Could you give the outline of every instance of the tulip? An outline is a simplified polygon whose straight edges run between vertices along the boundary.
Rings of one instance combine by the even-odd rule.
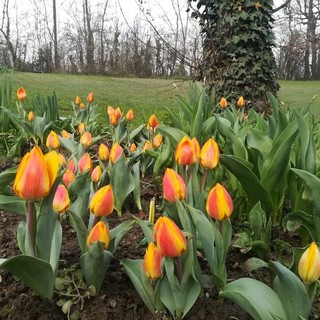
[[[79,172],[81,173],[87,170],[92,171],[93,165],[90,155],[87,153],[85,153],[80,159],[78,165]]]
[[[244,107],[245,101],[243,97],[244,96],[240,96],[237,102],[237,105],[239,109],[242,109]]]
[[[132,109],[131,109],[127,112],[126,117],[127,121],[132,121],[134,117],[134,113]]]
[[[169,202],[175,202],[176,200],[180,200],[180,201],[184,199],[186,195],[186,186],[184,181],[181,176],[172,169],[171,168],[167,168],[164,175],[163,180],[163,189],[164,199],[168,201]]]
[[[118,119],[115,114],[112,114],[109,118],[109,122],[112,126],[116,126],[118,123]]]
[[[80,141],[82,145],[86,148],[91,146],[92,142],[92,137],[91,133],[87,131],[88,132],[86,132],[81,136]]]
[[[25,89],[22,87],[20,87],[17,91],[17,99],[22,102],[22,101],[26,100],[27,95]]]
[[[48,136],[46,141],[46,145],[49,149],[54,150],[58,149],[60,146],[60,141],[58,135],[53,131],[51,131]]]
[[[65,173],[64,173],[62,178],[63,182],[68,189],[70,185],[75,179],[75,176],[72,170],[68,169],[67,169]]]
[[[87,243],[87,248],[89,248],[91,244],[95,243],[95,242],[99,241],[104,243],[104,249],[107,250],[109,245],[110,240],[110,236],[108,227],[107,226],[103,221],[99,221],[99,222],[95,224],[88,235],[86,245]]]
[[[65,130],[62,130],[61,132],[61,136],[66,139],[70,139],[71,138],[71,134]]]
[[[159,279],[162,275],[161,264],[163,256],[159,250],[153,242],[150,242],[148,246],[144,257],[143,264],[143,268],[146,275],[149,279],[154,280]]]
[[[218,163],[219,163],[220,155],[219,147],[217,143],[214,139],[210,138],[203,146],[201,149],[200,153],[199,162],[202,167],[206,169],[212,169],[216,167],[217,167]]]
[[[209,215],[216,220],[221,221],[225,219],[229,218],[233,211],[233,202],[229,194],[225,188],[221,185],[218,182],[210,191],[207,200],[206,205],[206,209]]]
[[[222,97],[220,101],[220,106],[223,110],[224,109],[227,107],[228,103],[226,99],[227,98]]]
[[[65,186],[60,184],[57,188],[54,196],[53,203],[53,209],[58,213],[63,213],[68,210],[68,209],[70,205],[70,200],[68,192]]]
[[[113,211],[114,207],[114,198],[113,191],[111,185],[108,185],[101,188],[93,195],[91,200],[90,203],[90,212],[91,212],[96,216],[106,216],[110,215]]]
[[[198,159],[200,155],[200,146],[198,141],[196,137],[195,137],[190,141],[192,141],[194,148],[195,153],[197,158]]]
[[[87,101],[88,103],[92,103],[94,101],[94,97],[93,92],[90,92],[88,96],[87,97]]]
[[[109,117],[109,121],[111,125],[115,126],[119,123],[118,122],[122,115],[121,111],[119,107],[115,109],[111,106],[108,106],[107,111]]]
[[[153,144],[155,148],[159,148],[161,145],[163,141],[163,136],[161,134],[157,134],[153,139]]]
[[[106,162],[104,161],[108,161],[109,157],[109,150],[107,146],[105,144],[101,143],[99,147],[99,151],[98,152],[100,160]]]
[[[66,160],[63,154],[60,153],[58,154],[59,158],[59,162],[60,166],[68,165],[67,164]]]
[[[31,111],[28,113],[27,119],[31,122],[33,122],[33,121],[35,117],[34,113]]]
[[[84,103],[80,103],[79,108],[80,110],[85,109],[85,104]]]
[[[194,147],[194,145],[191,139],[186,136],[183,137],[183,138],[177,146],[175,152],[175,159],[177,163],[178,164],[183,166],[195,164],[197,160],[197,156],[196,151]]]
[[[99,182],[100,178],[101,178],[102,172],[101,168],[99,165],[95,167],[92,172],[91,176],[91,180],[96,183]]]
[[[115,111],[113,107],[112,106],[108,106],[107,109],[107,113],[110,119],[110,116],[114,114]]]
[[[159,123],[157,118],[154,114],[152,115],[151,115],[148,121],[148,128],[149,128],[153,131],[155,131],[155,128],[159,126]]]
[[[36,146],[24,156],[18,168],[13,187],[14,192],[23,199],[33,201],[42,199],[48,195],[56,179],[59,166],[59,160],[58,155],[54,150],[44,156],[39,146]]]
[[[78,131],[80,135],[82,135],[85,129],[85,124],[84,123],[80,123],[78,127]]]
[[[144,145],[143,148],[143,152],[147,152],[145,151],[148,150],[152,149],[152,145],[150,141],[148,140],[147,140]]]
[[[122,114],[121,109],[118,107],[117,107],[114,112],[115,115],[117,119],[121,118]]]
[[[74,161],[74,159],[73,159],[69,160],[69,161],[67,165],[67,168],[73,172],[74,174],[76,171],[76,167]]]
[[[110,155],[109,158],[112,164],[114,164],[117,159],[123,154],[123,148],[117,143],[115,143],[112,147],[110,151]]]
[[[81,101],[80,97],[78,96],[76,96],[75,100],[75,104],[80,105]]]
[[[317,244],[313,241],[308,248],[303,254],[300,259],[298,266],[298,271],[301,278],[305,283],[312,283],[316,281],[320,278],[320,253]]]
[[[132,143],[130,146],[130,152],[132,152],[136,151],[137,147],[135,143]]]
[[[167,217],[165,216],[159,218],[154,226],[154,238],[156,242],[158,248],[162,255],[168,257],[179,257],[186,249],[186,239],[182,232],[174,222],[174,221]]]

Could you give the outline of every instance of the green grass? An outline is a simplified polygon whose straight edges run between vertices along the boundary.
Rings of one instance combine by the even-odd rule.
[[[57,96],[60,109],[62,115],[66,115],[71,109],[71,103],[78,94],[84,102],[90,90],[94,93],[95,99],[94,103],[98,104],[101,111],[109,105],[115,107],[119,106],[125,112],[131,108],[135,111],[135,120],[134,125],[146,121],[152,113],[156,113],[160,119],[165,119],[166,112],[163,107],[166,106],[170,108],[174,111],[178,111],[178,107],[174,97],[180,94],[185,95],[189,87],[190,81],[183,82],[179,80],[157,79],[117,78],[93,76],[58,74],[51,74],[21,73],[15,72],[13,75],[13,88],[14,92],[22,85],[28,93],[29,108],[32,109],[32,100],[38,94],[43,96],[52,95],[54,91]],[[292,108],[303,108],[310,104],[314,96],[320,93],[320,81],[280,81],[281,88],[278,96],[285,106]],[[312,103],[310,110],[315,116],[317,120],[320,120],[320,96],[317,96]],[[0,84],[4,76],[3,74],[0,78]],[[105,119],[101,119],[102,124]]]

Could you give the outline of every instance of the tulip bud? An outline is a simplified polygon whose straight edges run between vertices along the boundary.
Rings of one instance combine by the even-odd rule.
[[[60,184],[57,188],[54,196],[53,203],[53,209],[58,213],[63,213],[68,210],[68,209],[70,205],[70,200],[68,192],[65,186]]]
[[[31,111],[29,112],[27,117],[30,122],[34,122],[33,121],[35,117],[34,113]]]
[[[66,139],[70,139],[71,138],[71,134],[65,130],[62,130],[61,132],[61,136]]]
[[[109,245],[110,237],[109,230],[107,226],[103,221],[99,221],[99,222],[95,224],[88,235],[86,245],[87,243],[87,248],[89,248],[91,244],[95,243],[95,242],[99,241],[104,243],[104,249],[107,250]]]
[[[298,266],[298,271],[301,278],[305,283],[312,283],[316,281],[320,278],[320,253],[317,244],[313,241],[308,248],[303,254],[300,259]]]
[[[184,181],[181,176],[172,169],[171,168],[167,168],[164,175],[163,180],[163,189],[164,199],[168,201],[169,202],[175,202],[176,200],[180,200],[180,201],[184,199],[186,195],[186,186]]]
[[[63,182],[68,189],[70,185],[75,179],[75,176],[73,172],[69,169],[67,169],[65,173],[64,173],[62,178]]]
[[[244,96],[240,96],[237,102],[237,105],[239,109],[242,109],[244,107],[245,101],[243,97]]]
[[[73,159],[69,160],[69,161],[67,165],[67,168],[73,172],[74,174],[76,171],[76,167],[74,161],[74,159]]]
[[[194,147],[195,155],[196,153],[196,158],[198,159],[200,155],[200,146],[198,141],[196,137],[195,137],[191,140],[192,142]]]
[[[53,131],[51,131],[48,136],[46,141],[46,145],[49,149],[54,150],[58,149],[60,146],[60,141],[58,135]]]
[[[148,150],[152,149],[152,145],[150,141],[148,140],[147,140],[144,145],[143,148],[143,152],[147,152],[145,151]]]
[[[96,215],[97,216],[106,216],[110,215],[113,211],[114,207],[114,198],[113,191],[111,185],[108,185],[101,188],[93,195],[91,200],[90,203],[90,212]]]
[[[192,140],[186,136],[183,137],[183,138],[177,146],[175,152],[175,159],[177,163],[178,164],[183,166],[195,164],[197,160],[197,155]]]
[[[132,143],[130,146],[130,152],[132,152],[136,151],[137,147],[135,143]]]
[[[233,211],[233,202],[229,194],[225,188],[221,185],[218,182],[210,191],[207,200],[206,205],[206,209],[209,215],[214,219],[220,221],[229,218]]]
[[[17,99],[22,102],[22,101],[26,100],[27,95],[25,89],[22,87],[20,87],[17,91]]]
[[[110,151],[110,155],[109,158],[112,164],[114,164],[117,159],[123,154],[123,148],[117,143],[115,143],[112,147]]]
[[[64,166],[67,165],[66,159],[65,158],[63,154],[60,153],[58,154],[59,158],[59,162],[60,166]]]
[[[99,152],[98,150],[99,157],[101,161],[105,161],[104,162],[109,160],[109,150],[107,146],[105,144],[101,143],[99,147]]]
[[[154,238],[157,244],[157,246],[162,255],[168,257],[177,257],[181,255],[186,249],[187,242],[182,232],[174,222],[174,221],[167,217],[164,216],[159,218],[154,226]]]
[[[202,146],[200,153],[199,162],[202,167],[206,169],[212,169],[216,167],[217,167],[218,163],[219,163],[220,155],[219,147],[215,140],[211,138]]]
[[[21,162],[18,168],[13,187],[14,192],[23,199],[33,201],[42,199],[48,195],[56,179],[59,166],[59,161],[58,154],[54,151],[49,152],[44,157],[40,147],[36,146],[22,158]]]
[[[88,132],[86,132],[81,136],[80,141],[82,145],[86,148],[91,146],[92,142],[92,137],[91,133],[87,131]]]
[[[155,280],[161,277],[162,275],[161,265],[162,259],[163,258],[161,253],[154,243],[150,242],[146,250],[146,251],[143,262],[143,268],[146,275],[149,279],[154,280]]]
[[[93,165],[90,155],[87,153],[85,153],[80,159],[78,163],[78,168],[80,173],[81,173],[87,170],[92,171]]]
[[[81,136],[84,132],[85,128],[85,124],[84,123],[80,123],[78,127],[78,131]]]
[[[80,97],[78,96],[76,96],[75,100],[75,104],[80,105],[81,101]]]
[[[151,115],[148,121],[148,127],[153,131],[155,131],[155,128],[159,126],[159,123],[157,118],[154,114],[152,115]]]
[[[90,92],[88,96],[87,97],[87,101],[88,103],[92,103],[94,101],[94,97],[93,92]]]
[[[81,102],[79,106],[79,108],[80,110],[85,109],[85,104]]]
[[[114,112],[115,115],[117,119],[120,119],[122,115],[121,109],[118,107],[117,107]]]
[[[228,103],[226,99],[227,98],[222,97],[220,101],[220,106],[223,110],[224,109],[227,107]]]
[[[163,141],[163,136],[161,134],[157,134],[153,139],[153,144],[155,148],[159,148],[161,145]]]
[[[134,117],[134,113],[132,109],[131,109],[127,112],[126,117],[127,121],[132,121]]]
[[[95,167],[92,172],[91,176],[91,180],[96,183],[99,182],[100,178],[101,178],[102,172],[101,168],[99,165]]]

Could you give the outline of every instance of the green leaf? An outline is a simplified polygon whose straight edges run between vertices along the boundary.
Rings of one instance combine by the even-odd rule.
[[[266,158],[272,146],[272,140],[267,136],[265,132],[259,130],[254,128],[250,128],[252,129],[248,132],[247,139],[247,141],[248,147],[253,148],[259,151],[264,159]]]
[[[132,167],[134,177],[135,185],[133,192],[135,202],[137,206],[139,211],[142,211],[141,198],[140,179],[140,161],[135,162]]]
[[[10,168],[6,170],[0,174],[0,191],[2,190],[13,182],[15,178],[17,171],[17,166]]]
[[[121,241],[123,237],[127,234],[135,223],[134,219],[130,221],[124,221],[113,229],[111,230],[110,231],[110,241],[108,249],[112,254],[114,253],[117,247]]]
[[[60,255],[62,239],[62,228],[60,223],[57,219],[56,223],[52,239],[52,242],[50,256],[50,264],[52,268],[55,278],[58,270],[58,266]]]
[[[26,207],[25,209],[25,207],[26,201],[15,196],[10,196],[0,195],[0,210],[4,210],[10,212],[24,216],[25,216]]]
[[[110,177],[110,183],[112,187],[114,196],[115,203],[114,206],[118,214],[121,215],[121,210],[124,202],[130,193],[134,190],[135,186],[135,180],[133,175],[129,167],[128,162],[124,157],[119,157],[111,168]]]
[[[188,135],[184,132],[176,128],[171,127],[163,125],[160,125],[157,129],[163,136],[167,136],[170,140],[173,146],[175,146],[181,141],[184,136],[186,136]]]
[[[81,255],[80,259],[80,263],[86,282],[88,286],[93,285],[96,289],[97,294],[99,293],[103,279],[111,262],[113,255],[108,251],[104,250],[104,242],[97,241],[91,245],[89,249],[86,253]]]
[[[272,289],[265,284],[257,280],[248,278],[241,278],[224,286],[222,290],[219,294],[219,297],[229,299],[237,304],[251,316],[255,320],[274,320],[276,316],[280,319],[286,320],[287,318],[278,296]]]
[[[68,213],[69,218],[71,226],[76,232],[79,245],[82,253],[85,253],[87,249],[86,248],[86,240],[88,235],[88,231],[83,220],[82,219],[77,213],[73,212],[73,210],[69,210]]]
[[[152,231],[153,225],[148,221],[142,220],[135,216],[133,216],[133,217],[141,228],[148,243],[153,242],[154,242],[153,235],[152,236]]]
[[[22,256],[17,256],[7,259],[0,259],[0,268],[4,269],[16,276],[43,298],[47,298],[51,299],[53,295],[54,283],[54,276],[53,271],[50,264],[44,260],[29,256],[21,255]]]
[[[193,111],[191,126],[190,137],[192,138],[196,137],[198,142],[201,143],[201,135],[203,119],[204,107],[204,100],[206,92],[204,88],[200,94],[198,98],[198,101],[197,106]]]
[[[154,180],[159,177],[160,171],[163,168],[169,164],[172,160],[172,158],[173,152],[172,147],[170,142],[165,144],[162,150],[158,156],[154,164],[153,171],[153,178]]]
[[[307,291],[301,280],[292,272],[281,264],[275,261],[271,261],[270,263],[273,268],[276,272],[277,276],[274,281],[274,286],[280,300],[282,304],[288,320],[300,320],[299,315],[307,319],[309,315],[311,307]]]

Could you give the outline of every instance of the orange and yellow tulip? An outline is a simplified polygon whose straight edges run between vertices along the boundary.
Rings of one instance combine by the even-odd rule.
[[[132,152],[136,151],[137,147],[135,143],[132,143],[130,146],[130,152]]]
[[[159,125],[158,119],[157,119],[156,115],[152,114],[154,115],[151,115],[148,121],[147,127],[152,131],[154,132],[155,130]]]
[[[27,119],[31,122],[33,122],[33,121],[35,117],[34,113],[31,111],[28,113]]]
[[[81,110],[86,108],[84,107],[86,107],[84,103],[81,102],[79,106],[80,111]]]
[[[160,134],[156,134],[158,135],[154,136],[153,140],[153,144],[155,148],[159,148],[161,145],[163,141],[163,136]]]
[[[78,132],[81,136],[84,132],[85,130],[85,124],[84,123],[80,123],[78,127]]]
[[[131,109],[127,112],[126,117],[127,121],[132,121],[134,117],[134,113],[132,109]]]
[[[146,275],[149,279],[154,280],[159,279],[162,275],[161,264],[163,256],[159,250],[153,242],[150,242],[147,247],[143,262],[143,268]]]
[[[200,153],[199,162],[202,167],[206,169],[211,169],[216,168],[218,164],[220,159],[220,154],[219,147],[217,143],[214,139],[210,138],[203,146],[201,149]]]
[[[16,95],[18,100],[22,102],[22,101],[26,100],[27,96],[25,89],[22,87],[21,87],[17,90],[17,94]]]
[[[143,147],[143,152],[146,152],[146,150],[151,150],[152,149],[152,145],[150,141],[148,140],[147,139]]]
[[[65,130],[62,130],[61,132],[61,136],[66,139],[70,139],[71,138],[71,134]]]
[[[223,110],[224,109],[227,107],[228,103],[226,98],[222,97],[220,101],[220,106]]]
[[[70,200],[68,192],[65,186],[60,184],[57,188],[54,196],[53,203],[53,209],[58,213],[62,213],[66,212],[69,208],[70,204]]]
[[[243,108],[245,104],[245,101],[243,97],[244,96],[240,96],[237,102],[237,105],[239,109],[242,109]]]
[[[67,169],[63,175],[62,179],[63,181],[63,182],[68,189],[70,185],[75,179],[75,176],[72,170],[68,169]]]
[[[112,147],[110,151],[110,155],[109,158],[111,163],[114,164],[117,159],[122,155],[123,155],[123,148],[116,142]]]
[[[86,132],[81,136],[80,141],[82,145],[86,148],[90,147],[92,144],[92,136],[90,132],[88,131]]]
[[[109,160],[109,150],[107,146],[105,144],[101,143],[99,147],[99,151],[98,152],[100,160],[105,162]]]
[[[76,96],[75,100],[75,104],[80,105],[81,102],[81,98],[78,96]]]
[[[67,164],[66,159],[63,154],[60,153],[58,154],[59,158],[59,162],[60,166],[66,166]]]
[[[67,165],[67,168],[73,172],[74,174],[76,171],[76,167],[74,161],[74,159],[73,159],[69,160],[69,161]]]
[[[156,242],[158,248],[162,255],[168,257],[179,257],[186,249],[187,242],[185,237],[182,232],[174,222],[174,221],[167,217],[164,216],[159,218],[154,226],[154,238]]]
[[[224,220],[229,218],[233,211],[233,202],[231,198],[231,197],[227,191],[221,184],[217,183],[210,191],[207,199],[206,206],[207,213],[214,219],[220,221]]]
[[[44,156],[39,146],[36,146],[24,156],[18,168],[13,187],[14,192],[22,199],[31,201],[40,200],[48,195],[56,179],[59,166],[59,159],[58,155],[54,150],[45,155]]]
[[[308,248],[303,254],[300,259],[298,266],[298,272],[302,280],[306,283],[312,283],[316,281],[320,278],[320,254],[319,249],[316,243],[312,242]]]
[[[87,97],[87,101],[88,103],[92,103],[94,100],[94,96],[93,92],[90,92],[88,96]]]
[[[93,243],[99,241],[104,243],[104,249],[107,250],[109,245],[110,239],[110,235],[108,227],[103,221],[100,221],[94,225],[89,234],[87,238],[86,244],[88,249]]]
[[[191,140],[193,144],[195,153],[197,158],[198,159],[200,155],[200,145],[196,137],[193,137],[195,138],[191,138],[193,139]]]
[[[183,166],[190,165],[191,165],[197,162],[197,156],[194,144],[191,139],[186,136],[184,136],[177,146],[175,152],[175,159],[177,163],[178,164]]]
[[[164,175],[163,180],[163,191],[164,199],[168,201],[169,202],[175,202],[176,200],[180,200],[180,201],[184,199],[186,195],[186,186],[184,181],[180,175],[172,169],[171,168],[167,168]]]
[[[58,149],[60,146],[60,141],[58,135],[53,131],[51,131],[48,136],[46,141],[46,145],[49,149],[54,150]]]
[[[101,178],[102,172],[100,165],[97,165],[93,170],[91,176],[91,180],[96,183],[99,182],[100,178]]]
[[[111,185],[108,185],[101,188],[96,192],[94,194],[90,202],[90,212],[94,214],[96,216],[108,216],[113,212],[114,208],[114,198],[113,191]]]
[[[93,165],[92,160],[89,154],[87,153],[85,153],[80,159],[78,163],[78,168],[80,173],[85,172],[83,171],[89,170],[91,172],[93,168]]]

